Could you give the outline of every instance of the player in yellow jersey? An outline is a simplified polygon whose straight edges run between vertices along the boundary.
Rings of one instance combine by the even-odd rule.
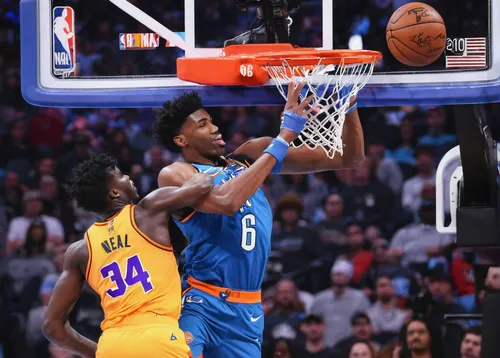
[[[181,187],[166,187],[153,191],[137,204],[132,203],[138,199],[137,190],[132,181],[117,168],[114,160],[106,155],[93,156],[78,168],[68,192],[84,210],[100,214],[105,219],[92,225],[88,230],[84,239],[69,246],[64,259],[63,271],[57,283],[45,315],[43,332],[53,343],[84,357],[101,357],[112,358],[145,357],[149,358],[174,357],[185,358],[190,356],[184,333],[179,329],[178,322],[181,306],[181,288],[176,259],[172,251],[168,228],[169,212],[194,204],[212,189],[211,176],[204,174],[198,175]],[[103,331],[98,344],[82,336],[69,326],[68,316],[79,295],[85,280],[99,294],[105,317],[101,325]]]

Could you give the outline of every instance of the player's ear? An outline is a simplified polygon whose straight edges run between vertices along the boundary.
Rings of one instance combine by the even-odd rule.
[[[115,189],[110,189],[112,190],[109,190],[108,194],[111,199],[116,199],[120,197],[120,193]]]
[[[187,140],[184,135],[178,135],[173,138],[175,144],[180,147],[183,148],[187,146]]]

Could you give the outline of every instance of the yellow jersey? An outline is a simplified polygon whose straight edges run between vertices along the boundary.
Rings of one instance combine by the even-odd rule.
[[[99,294],[105,317],[100,327],[103,331],[117,325],[129,316],[147,313],[171,317],[177,322],[180,316],[181,302],[181,286],[176,259],[173,252],[172,247],[167,247],[155,242],[140,230],[135,222],[134,215],[134,205],[128,205],[119,212],[104,222],[95,222],[86,233],[86,238],[89,254],[86,272],[86,279],[90,286]]]

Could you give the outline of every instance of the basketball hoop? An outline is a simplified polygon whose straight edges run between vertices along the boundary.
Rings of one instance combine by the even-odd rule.
[[[295,147],[306,145],[309,149],[322,148],[329,158],[333,158],[336,152],[343,153],[342,132],[346,114],[350,106],[350,99],[354,96],[365,86],[373,72],[375,64],[383,58],[380,52],[365,50],[325,50],[309,48],[294,48],[289,44],[260,44],[256,45],[234,45],[226,47],[220,57],[202,58],[178,58],[177,63],[177,72],[180,79],[205,85],[246,86],[265,85],[271,78],[285,100],[287,96],[286,86],[292,81],[297,83],[307,82],[300,96],[301,100],[313,94],[312,106],[316,109],[308,114],[309,120]]]

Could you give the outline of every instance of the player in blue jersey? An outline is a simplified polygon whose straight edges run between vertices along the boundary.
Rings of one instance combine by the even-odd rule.
[[[312,151],[304,146],[298,148],[288,147],[301,131],[298,116],[305,116],[306,101],[300,104],[298,99],[304,85],[295,85],[290,84],[279,138],[264,137],[249,141],[224,158],[224,141],[208,113],[203,109],[200,97],[194,92],[166,102],[163,111],[154,123],[153,128],[156,139],[170,150],[180,150],[186,162],[177,162],[163,169],[160,174],[158,180],[160,186],[180,186],[197,172],[210,173],[214,178],[214,187],[209,194],[192,208],[174,215],[174,219],[189,242],[185,252],[186,263],[184,282],[186,290],[183,296],[183,308],[179,325],[184,330],[194,357],[245,357],[256,358],[261,356],[261,341],[264,324],[260,290],[270,249],[272,218],[270,205],[259,187],[270,173],[304,173],[352,167],[360,164],[364,157],[363,135],[356,109],[355,98],[351,99],[351,109],[344,126],[343,139],[345,144],[344,155],[329,159],[321,148]]]

